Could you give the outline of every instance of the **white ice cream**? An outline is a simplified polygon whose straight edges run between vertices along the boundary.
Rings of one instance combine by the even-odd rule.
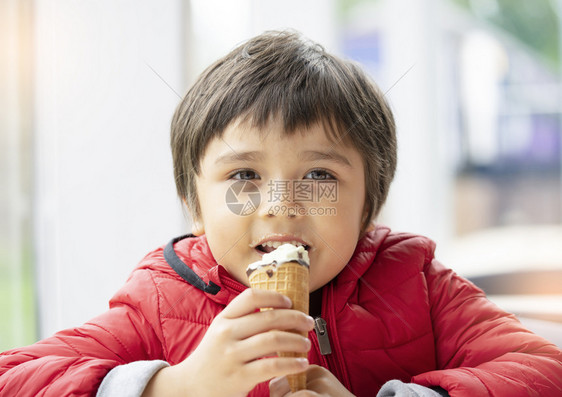
[[[297,246],[287,243],[280,246],[272,252],[264,254],[261,260],[253,263],[248,266],[247,271],[248,274],[259,267],[273,263],[279,265],[286,262],[296,261],[304,265],[309,266],[309,258],[308,253],[303,246]]]
[[[303,260],[307,263],[309,263],[309,258],[308,253],[303,246],[297,246],[287,243],[280,246],[272,252],[264,254],[262,258],[262,262],[266,263],[270,263],[275,262],[279,264],[281,263],[300,260]]]

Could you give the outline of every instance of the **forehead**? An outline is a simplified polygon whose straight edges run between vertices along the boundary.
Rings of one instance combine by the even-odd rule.
[[[337,127],[336,123],[325,119],[308,124],[304,124],[298,125],[291,129],[287,129],[286,123],[278,117],[271,117],[266,123],[258,123],[250,117],[239,117],[230,123],[218,138],[225,139],[227,138],[236,141],[258,141],[262,142],[274,140],[281,141],[289,140],[294,137],[307,140],[311,139],[315,139],[317,143],[324,142],[332,146],[338,146],[353,147],[351,138],[345,129]]]

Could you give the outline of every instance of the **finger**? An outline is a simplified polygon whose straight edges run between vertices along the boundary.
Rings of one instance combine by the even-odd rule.
[[[295,333],[280,331],[270,331],[253,336],[237,343],[236,348],[236,356],[243,362],[247,362],[268,356],[275,355],[279,352],[284,352],[307,353],[311,347],[311,343],[307,338]]]
[[[328,376],[332,375],[327,369],[318,365],[313,364],[308,367],[307,374],[307,381],[311,381],[315,379],[325,377],[323,376]]]
[[[317,365],[310,365],[307,370],[307,382],[308,388],[314,390],[318,390],[318,387],[324,385],[327,379],[335,378],[331,372],[325,368]],[[324,387],[321,388],[324,389]]]
[[[292,304],[289,298],[275,291],[261,290],[248,288],[230,302],[230,303],[219,315],[225,318],[237,318],[252,313],[261,308],[290,308]]]
[[[283,397],[290,393],[290,387],[286,376],[281,377],[277,377],[273,379],[269,382],[270,397]]]
[[[306,334],[314,328],[314,320],[309,316],[299,311],[291,309],[276,309],[259,312],[255,312],[236,319],[237,325],[234,336],[239,339],[244,339],[254,335],[272,330],[288,330],[295,331]]]
[[[308,366],[307,375],[307,389],[315,392],[311,395],[325,395],[352,396],[352,395],[339,381],[330,371],[325,368],[315,365]]]
[[[276,377],[284,376],[290,374],[306,371],[308,364],[308,360],[304,358],[276,357],[271,357],[253,361],[245,365],[241,372],[241,376],[256,383],[260,383]]]

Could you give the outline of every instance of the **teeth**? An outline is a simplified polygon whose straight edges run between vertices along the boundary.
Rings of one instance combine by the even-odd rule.
[[[278,241],[266,241],[268,242],[264,242],[262,245],[267,247],[271,247],[275,249],[279,247],[282,243]]]
[[[281,241],[267,241],[263,243],[261,245],[265,247],[271,247],[275,249],[276,249],[281,245],[287,243],[289,243],[295,246],[299,247],[305,245],[297,241],[279,242]]]

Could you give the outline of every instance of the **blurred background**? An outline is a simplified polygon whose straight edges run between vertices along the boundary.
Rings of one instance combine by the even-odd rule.
[[[562,0],[190,0],[141,1],[0,0],[0,351],[33,342],[63,328],[76,326],[107,309],[107,302],[145,254],[190,229],[175,193],[168,139],[171,118],[178,101],[204,67],[246,39],[265,30],[293,28],[325,46],[329,51],[360,62],[382,89],[396,116],[399,138],[399,168],[391,193],[379,221],[399,230],[426,234],[438,243],[437,257],[446,265],[480,285],[498,305],[518,315],[526,325],[561,345],[562,305],[562,61]]]

